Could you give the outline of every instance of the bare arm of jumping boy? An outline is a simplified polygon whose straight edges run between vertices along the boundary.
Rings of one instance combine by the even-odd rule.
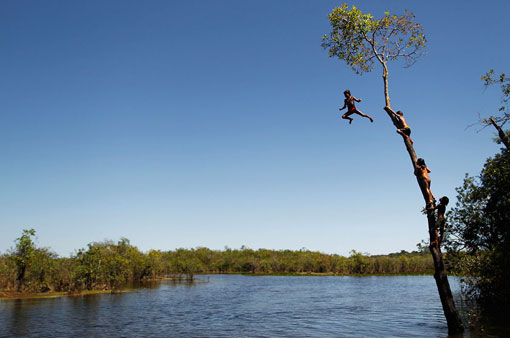
[[[338,109],[341,110],[342,110],[346,108],[347,106],[347,101],[345,98],[344,102],[344,106],[341,108]]]

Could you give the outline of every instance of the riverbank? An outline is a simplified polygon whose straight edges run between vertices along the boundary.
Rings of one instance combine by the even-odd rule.
[[[65,292],[73,290],[97,289],[111,289],[111,286],[125,285],[133,281],[140,282],[156,276],[185,275],[224,273],[263,275],[298,276],[389,275],[418,275],[429,274],[434,267],[431,255],[421,247],[420,251],[392,253],[385,255],[369,255],[352,250],[348,257],[303,249],[299,250],[277,250],[261,249],[255,250],[244,247],[237,249],[212,250],[204,247],[193,249],[179,249],[167,251],[151,250],[147,252],[142,252],[125,238],[117,242],[107,241],[90,243],[87,249],[76,250],[76,254],[66,257],[60,257],[47,248],[38,248],[32,239],[35,235],[35,230],[24,230],[22,236],[16,240],[16,250],[5,254],[0,254],[0,290],[14,291],[19,284],[25,286],[21,291],[59,290]],[[22,253],[25,249],[32,254]]]
[[[142,288],[152,283],[156,283],[165,280],[179,282],[194,282],[193,278],[189,278],[185,276],[173,276],[171,277],[165,277],[143,280],[145,281],[136,283],[132,282],[124,286],[114,290],[110,289],[85,290],[77,291],[66,291],[62,292],[50,291],[37,293],[29,292],[19,292],[7,290],[0,290],[0,300],[32,299],[47,298],[72,297],[77,297],[95,294],[112,294],[127,293],[137,289]]]
[[[348,274],[328,273],[307,272],[285,273],[242,273],[242,275],[249,276],[290,276],[288,277],[297,276],[295,277],[304,276],[334,276],[341,277],[345,276],[358,277],[386,276],[433,276],[434,271],[426,271],[428,272],[412,273],[387,273],[381,274],[377,273],[375,274]]]
[[[129,290],[83,290],[85,291],[73,292],[54,292],[32,293],[26,293],[7,291],[0,291],[0,300],[6,300],[29,299],[52,298],[65,297],[75,297],[93,294],[112,293],[120,293],[129,292]]]
[[[0,291],[0,300],[35,299],[66,297],[78,297],[95,294],[109,294],[128,293],[132,291],[146,286],[151,283],[156,283],[162,281],[171,281],[192,283],[196,281],[194,277],[190,279],[189,277],[182,276],[180,277],[166,277],[147,280],[134,286],[133,284],[114,290],[109,289],[95,290],[85,290],[73,292],[55,292],[51,291],[38,293],[20,292],[4,290]],[[407,276],[433,276],[433,271],[426,273],[405,273],[383,274],[346,274],[324,273],[317,273],[313,272],[307,273],[225,273],[205,273],[195,274],[195,276],[216,275],[239,275],[256,277],[269,276],[296,277],[305,277],[309,276],[316,277],[382,277],[386,276],[390,277]]]

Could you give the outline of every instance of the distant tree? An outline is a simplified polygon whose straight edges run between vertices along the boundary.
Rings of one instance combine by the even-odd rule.
[[[76,283],[74,279],[77,265],[77,260],[70,258],[61,258],[55,257],[53,261],[53,270],[49,277],[50,279],[50,284],[53,291],[61,292],[64,291],[76,291],[77,287]]]
[[[79,290],[83,288],[90,290],[94,289],[100,279],[102,269],[101,260],[101,247],[96,243],[90,243],[87,250],[83,249],[79,249],[73,259],[77,261],[77,265],[74,274],[73,279],[75,286],[73,288]]]
[[[17,286],[17,290],[19,293],[22,289],[25,281],[25,276],[28,269],[32,263],[33,258],[35,249],[35,245],[32,239],[33,236],[35,236],[35,229],[24,229],[22,235],[18,238],[16,240],[15,250],[11,256],[15,263],[17,271],[16,276]]]
[[[369,267],[369,259],[360,252],[354,251],[356,250],[351,250],[349,258],[351,263],[351,271],[355,274],[362,274],[366,273]]]
[[[16,289],[18,284],[16,279],[17,275],[17,268],[12,252],[0,255],[0,289],[9,290]]]
[[[156,250],[150,250],[146,256],[145,263],[145,268],[143,274],[140,276],[143,278],[155,278],[159,276],[165,275],[165,268],[163,260],[163,255],[160,251]]]
[[[35,248],[32,256],[31,265],[29,270],[28,279],[31,283],[31,291],[42,292],[48,292],[51,288],[52,280],[54,275],[56,274],[55,267],[58,256],[47,248]]]
[[[202,263],[196,255],[196,251],[194,249],[188,250],[181,247],[171,254],[171,272],[175,275],[181,274],[185,274],[187,279],[193,279],[195,274],[200,272],[204,270]]]
[[[345,3],[334,9],[328,16],[331,27],[331,32],[323,37],[322,47],[328,51],[330,57],[337,57],[347,63],[358,74],[371,71],[377,62],[382,66],[384,87],[385,109],[392,122],[397,129],[403,128],[402,122],[391,108],[390,103],[388,76],[388,62],[403,59],[406,66],[412,65],[421,55],[427,41],[420,23],[414,22],[415,16],[411,13],[406,11],[404,15],[398,16],[385,12],[383,17],[376,19],[370,14],[364,14],[356,6],[348,7]],[[434,261],[435,272],[434,276],[447,322],[449,333],[455,334],[463,331],[462,322],[455,306],[446,273],[441,251],[438,245],[431,246],[429,248]],[[436,216],[431,206],[432,194],[429,188],[429,184],[426,180],[425,175],[415,175],[427,206],[427,218],[431,244],[435,238]],[[413,170],[415,174],[421,170],[412,142],[409,137],[403,137],[405,145],[413,165]]]

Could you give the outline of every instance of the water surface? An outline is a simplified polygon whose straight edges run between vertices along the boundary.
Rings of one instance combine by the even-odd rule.
[[[162,281],[156,287],[137,289],[130,293],[114,294],[102,294],[61,298],[0,301],[0,337],[344,337],[447,337],[447,329],[433,276],[315,277],[213,275],[199,277],[199,282],[191,284]],[[450,279],[454,293],[458,292],[458,279]]]

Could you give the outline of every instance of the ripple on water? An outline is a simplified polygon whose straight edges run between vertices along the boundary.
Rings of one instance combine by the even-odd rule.
[[[12,301],[0,302],[0,337],[246,337],[447,337],[446,326],[433,277],[426,276],[372,277],[296,277],[270,276],[254,277],[234,275],[211,275],[208,282],[190,286],[164,281],[156,288],[136,290],[132,293],[93,295],[82,297]]]

